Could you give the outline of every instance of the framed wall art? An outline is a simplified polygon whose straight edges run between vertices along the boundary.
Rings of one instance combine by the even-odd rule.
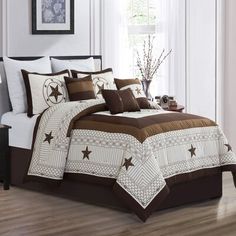
[[[74,34],[74,0],[32,0],[32,34]]]

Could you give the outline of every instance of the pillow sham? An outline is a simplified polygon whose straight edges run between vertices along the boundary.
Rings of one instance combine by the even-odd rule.
[[[140,111],[140,108],[131,90],[130,89],[127,89],[123,90],[102,90],[102,94],[104,99],[105,99],[107,105],[112,115],[113,114],[114,114],[126,112]]]
[[[150,104],[144,93],[142,85],[139,79],[114,79],[116,85],[119,90],[123,90],[129,88],[131,89],[141,109],[147,109],[151,108]]]
[[[69,75],[69,70],[62,71],[58,73],[44,74],[29,72],[25,70],[22,70],[22,73],[25,85],[27,97],[28,108],[27,113],[29,117],[32,117],[33,115],[42,113],[46,108],[50,107],[60,103],[67,102],[68,98],[64,77]]]
[[[91,77],[93,81],[95,93],[97,98],[102,98],[102,89],[116,89],[116,87],[114,83],[114,78],[113,73],[111,68],[105,70],[94,72],[86,72],[71,70],[72,76],[72,77],[77,78],[81,78],[87,75],[91,75]]]
[[[93,82],[91,78],[91,75],[85,77],[80,79],[76,78],[64,77],[70,101],[75,101],[92,99],[96,99],[95,93],[94,91]]]
[[[70,70],[86,71],[93,72],[95,71],[95,65],[93,57],[91,57],[87,59],[69,60],[63,60],[52,58],[51,57],[51,61],[52,69],[53,73],[59,72],[67,69]]]
[[[8,89],[9,91],[9,95],[14,114],[23,113],[27,111],[27,103],[26,92],[23,79],[22,78],[21,69],[22,69],[30,71],[36,71],[40,73],[51,73],[51,65],[49,57],[44,57],[40,59],[31,61],[26,61],[14,60],[7,57],[3,57],[4,65],[7,78]]]

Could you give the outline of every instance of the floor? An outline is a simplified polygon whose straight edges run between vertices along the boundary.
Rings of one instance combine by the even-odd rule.
[[[25,236],[30,235],[34,236],[43,235],[62,235],[95,236],[103,235],[116,236],[114,235],[124,236],[143,235],[148,236],[173,235],[188,236],[192,235],[201,236],[209,235],[220,236],[236,235],[236,190],[230,173],[224,173],[224,191],[222,199],[177,208],[154,213],[144,224],[134,215],[109,209],[89,205],[47,195],[42,194],[19,189],[14,187],[9,191],[0,190],[0,236],[8,235],[13,236],[23,235]]]

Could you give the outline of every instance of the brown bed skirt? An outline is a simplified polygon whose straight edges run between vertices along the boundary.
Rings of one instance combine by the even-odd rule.
[[[33,182],[28,182],[24,183],[24,176],[27,171],[28,165],[31,155],[31,151],[14,147],[10,148],[11,170],[11,184],[15,186],[30,190],[44,192],[42,193],[63,197],[74,200],[118,209],[128,211],[127,207],[119,200],[113,192],[111,187],[98,184],[94,184],[86,183],[81,181],[79,182],[69,178],[68,175],[59,186],[53,186],[45,183]],[[220,174],[204,177],[187,182],[175,185],[170,189],[170,193],[158,208],[158,210],[178,206],[189,203],[203,201],[216,198],[220,198],[222,195],[222,172]]]

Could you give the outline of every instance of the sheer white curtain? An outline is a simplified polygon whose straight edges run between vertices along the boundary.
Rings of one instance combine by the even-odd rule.
[[[172,52],[169,58],[162,64],[160,69],[157,75],[157,81],[153,90],[157,90],[159,95],[167,94],[176,96],[177,100],[183,104],[184,104],[185,96],[184,92],[185,90],[185,0],[157,0],[157,16],[156,39],[158,51],[160,53],[164,47],[167,53],[172,48]]]
[[[162,64],[160,69],[157,74],[155,81],[154,80],[151,86],[151,92],[153,96],[167,94],[176,96],[178,102],[185,105],[185,93],[184,95],[185,87],[185,0],[156,0],[157,8],[156,40],[156,47],[158,52],[156,56],[159,56],[163,48],[166,48],[166,53],[172,48],[172,55]],[[114,72],[115,76],[126,78],[133,75],[133,71],[130,71],[130,63],[133,59],[132,50],[129,46],[127,18],[126,12],[127,6],[127,0],[102,0],[103,10],[102,14],[103,18],[102,23],[102,53],[104,61],[104,67],[112,67]]]
[[[129,61],[132,60],[128,42],[128,30],[126,14],[126,8],[127,0],[103,0],[103,10],[102,14],[103,18],[102,23],[102,51],[104,67],[106,68],[110,67],[113,68],[114,75],[117,77],[127,77],[131,75],[131,72],[129,66]]]

